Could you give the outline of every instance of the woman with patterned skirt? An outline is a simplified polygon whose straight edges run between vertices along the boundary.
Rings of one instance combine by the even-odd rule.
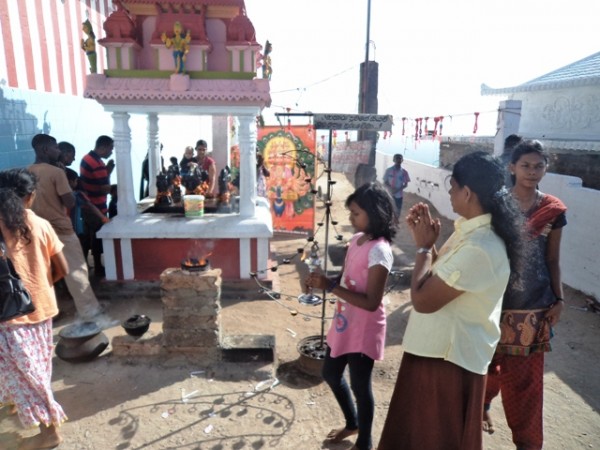
[[[58,312],[53,283],[63,277],[67,270],[67,264],[62,252],[62,244],[49,222],[39,217],[29,209],[35,196],[36,180],[32,173],[24,169],[11,169],[0,173],[0,230],[6,246],[7,253],[22,281],[31,296],[35,312],[0,323],[0,405],[13,405],[10,413],[15,413],[24,427],[39,427],[40,433],[22,440],[18,446],[18,450],[27,450],[53,448],[59,445],[62,440],[57,428],[68,418],[54,398],[51,386],[53,342],[52,319]]]
[[[515,148],[512,155],[510,168],[513,185],[512,194],[519,204],[525,218],[523,237],[523,252],[515,270],[511,274],[508,286],[504,296],[501,323],[501,339],[489,369],[483,413],[483,430],[491,434],[495,430],[489,411],[492,399],[501,392],[507,422],[512,432],[513,441],[517,448],[530,450],[541,449],[543,444],[543,421],[542,417],[543,393],[544,353],[551,350],[552,328],[559,320],[564,304],[559,263],[559,254],[562,230],[566,223],[566,206],[557,198],[539,191],[537,186],[547,171],[548,157],[541,144],[536,141],[524,141]]]

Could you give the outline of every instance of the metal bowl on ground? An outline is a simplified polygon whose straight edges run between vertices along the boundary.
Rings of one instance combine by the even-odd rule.
[[[62,329],[59,333],[60,338],[55,348],[55,352],[58,357],[69,362],[84,362],[93,360],[103,352],[108,346],[109,342],[107,337],[94,322],[84,322],[70,325]]]
[[[139,337],[148,331],[151,321],[149,317],[145,315],[133,315],[123,322],[122,326],[125,330],[128,335],[135,337]]]

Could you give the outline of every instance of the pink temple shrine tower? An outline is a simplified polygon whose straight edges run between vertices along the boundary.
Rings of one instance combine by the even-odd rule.
[[[256,41],[254,27],[247,16],[243,0],[179,0],[175,1],[137,0],[114,0],[115,10],[107,17],[97,43],[105,48],[107,59],[105,72],[88,74],[84,96],[97,101],[112,115],[119,202],[119,214],[97,234],[103,241],[107,280],[156,280],[165,268],[179,265],[191,247],[210,249],[212,266],[222,268],[223,279],[244,279],[268,266],[269,242],[272,235],[272,222],[268,204],[257,197],[255,161],[256,135],[256,119],[271,102],[269,81],[256,76],[261,47]],[[160,169],[159,115],[211,116],[213,120],[213,141],[218,141],[212,154],[219,170],[229,162],[229,117],[236,117],[239,123],[240,173],[239,210],[225,214],[213,213],[191,219],[179,214],[146,213],[143,203],[136,202],[132,171],[130,117],[133,113],[147,116],[147,139],[149,151],[150,198],[157,196],[156,176]],[[186,60],[177,70],[183,54]]]

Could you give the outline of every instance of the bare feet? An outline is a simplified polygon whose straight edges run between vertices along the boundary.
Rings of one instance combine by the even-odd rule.
[[[494,425],[490,415],[488,411],[484,411],[483,414],[483,418],[482,427],[483,431],[489,433],[490,435],[494,433],[495,431]]]
[[[47,427],[43,425],[40,425],[41,434],[25,438],[21,441],[18,447],[18,450],[37,450],[54,449],[63,441],[55,426]]]
[[[350,429],[343,428],[339,429],[334,429],[329,432],[326,439],[329,442],[333,443],[337,443],[353,435],[358,434],[358,429],[348,430]]]

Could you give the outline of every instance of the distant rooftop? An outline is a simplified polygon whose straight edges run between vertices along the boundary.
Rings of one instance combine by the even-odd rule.
[[[481,86],[481,95],[503,95],[524,92],[565,88],[593,85],[600,85],[600,51],[583,59],[575,62],[517,86],[502,88],[492,88],[483,83]]]

